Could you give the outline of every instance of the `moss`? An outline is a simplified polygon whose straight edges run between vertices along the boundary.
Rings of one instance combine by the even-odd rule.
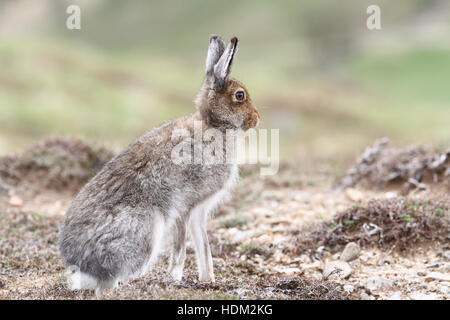
[[[242,215],[234,215],[234,216],[221,219],[219,223],[222,228],[231,228],[235,227],[242,226],[248,223],[248,218]]]
[[[255,255],[257,254],[266,257],[271,256],[272,252],[268,246],[264,244],[256,242],[250,242],[245,244],[241,245],[240,252],[243,254],[250,255]]]

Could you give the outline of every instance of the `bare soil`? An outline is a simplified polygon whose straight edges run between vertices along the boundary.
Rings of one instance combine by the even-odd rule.
[[[184,279],[180,282],[173,281],[167,273],[167,253],[163,254],[152,273],[124,284],[99,296],[89,291],[71,291],[67,289],[65,271],[57,249],[58,226],[69,203],[78,190],[112,154],[103,149],[95,149],[83,142],[69,142],[69,149],[61,139],[51,143],[40,142],[39,148],[55,150],[46,153],[48,158],[56,160],[60,169],[52,171],[54,165],[38,165],[30,151],[25,151],[26,157],[18,155],[0,160],[0,299],[303,299],[450,299],[449,229],[450,201],[447,185],[435,183],[424,188],[414,188],[405,194],[402,186],[390,185],[373,189],[356,184],[352,187],[330,189],[337,176],[332,169],[321,167],[303,170],[294,164],[284,163],[276,177],[260,177],[255,167],[243,167],[240,181],[230,202],[222,206],[208,226],[216,277],[216,283],[201,283],[197,279],[193,250],[189,244]],[[361,249],[356,258],[348,262],[350,275],[343,277],[340,269],[324,277],[324,271],[329,263],[339,261],[342,250],[350,242],[356,243]],[[60,150],[68,150],[70,166],[65,165],[66,153]],[[79,165],[80,160],[73,160],[75,154],[85,165]],[[21,166],[25,157],[29,166]],[[63,171],[74,166],[77,170]]]

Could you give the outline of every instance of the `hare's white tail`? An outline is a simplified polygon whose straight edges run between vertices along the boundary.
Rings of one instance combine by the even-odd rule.
[[[66,273],[68,281],[68,285],[70,290],[79,290],[88,289],[95,290],[96,294],[100,294],[104,289],[116,287],[118,281],[114,279],[109,281],[102,281],[86,273],[80,271],[78,267],[74,266],[68,266]]]

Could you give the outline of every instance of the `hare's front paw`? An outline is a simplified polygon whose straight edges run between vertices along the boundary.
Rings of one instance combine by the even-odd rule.
[[[211,274],[200,274],[199,277],[199,281],[204,282],[209,282],[213,283],[215,282],[215,278],[213,273],[209,273]]]

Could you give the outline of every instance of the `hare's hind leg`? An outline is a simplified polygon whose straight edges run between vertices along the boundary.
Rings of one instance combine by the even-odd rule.
[[[173,238],[171,255],[169,265],[169,271],[172,276],[174,280],[179,281],[182,279],[184,264],[186,256],[186,229],[187,223],[186,218],[180,217],[175,220],[173,230]]]
[[[208,212],[204,206],[200,206],[194,209],[191,216],[190,225],[189,223],[191,237],[194,245],[196,256],[199,278],[200,281],[209,281],[214,282],[213,264],[209,242],[207,232],[207,218]]]
[[[160,212],[155,212],[152,224],[151,250],[150,255],[146,263],[142,269],[141,275],[143,275],[151,270],[157,259],[162,249],[164,243],[163,241],[164,233],[166,225],[165,219],[158,213]]]
[[[95,289],[95,295],[98,296],[102,294],[106,289],[112,289],[117,287],[118,285],[118,279],[110,279],[112,280],[100,281],[99,281],[97,286]]]

